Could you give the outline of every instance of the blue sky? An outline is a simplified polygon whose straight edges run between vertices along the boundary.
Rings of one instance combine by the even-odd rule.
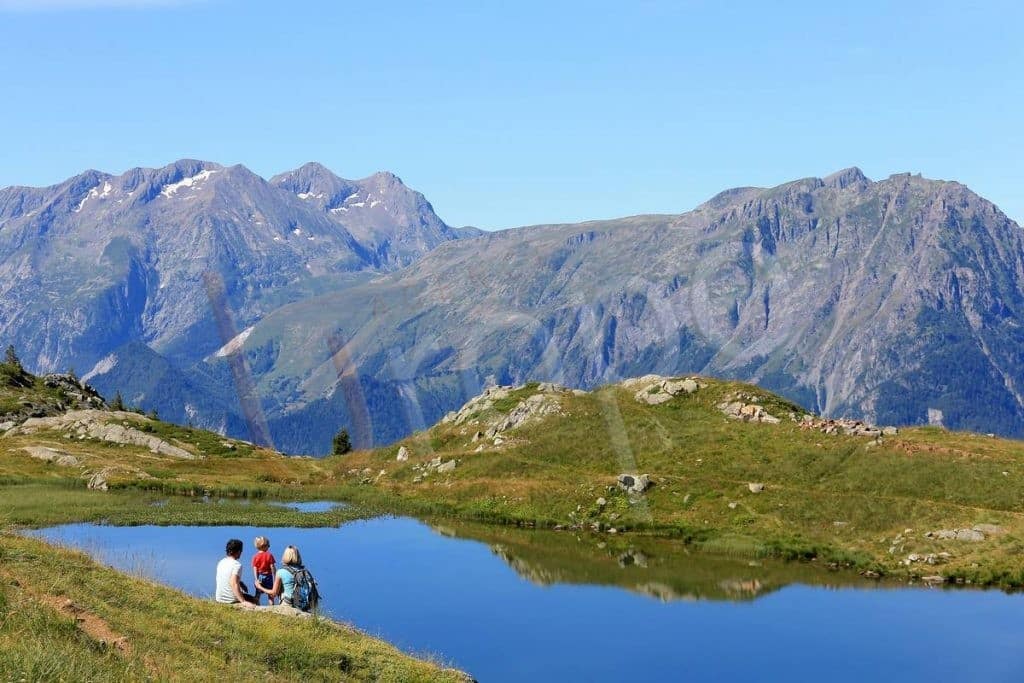
[[[236,0],[0,0],[0,184],[50,185],[89,167],[117,173],[133,166],[160,166],[184,156],[245,165],[266,177],[315,159],[346,177],[360,177],[386,168],[426,195],[446,222],[491,228],[655,212],[681,212],[732,185],[769,185],[857,165],[874,179],[905,171],[964,182],[1019,221],[1024,218],[1024,3],[991,1],[974,8],[963,2],[551,2],[260,2]]]

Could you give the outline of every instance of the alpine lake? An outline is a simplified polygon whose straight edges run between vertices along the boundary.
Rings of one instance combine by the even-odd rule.
[[[244,540],[243,578],[251,584],[252,539],[267,534],[279,560],[286,545],[296,545],[321,588],[323,614],[390,641],[411,654],[430,657],[465,670],[481,681],[621,681],[626,680],[803,681],[930,680],[941,681],[1024,681],[1024,596],[1000,591],[918,587],[874,581],[812,563],[761,561],[689,552],[678,540],[517,529],[450,522],[428,523],[407,517],[379,517],[330,528],[304,528],[66,525],[29,532],[33,536],[78,549],[115,568],[172,586],[198,597],[213,595],[214,568],[229,537]],[[297,509],[325,510],[331,503],[313,503]]]

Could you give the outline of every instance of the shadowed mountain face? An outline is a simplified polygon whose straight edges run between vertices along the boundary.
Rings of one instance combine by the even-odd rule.
[[[996,208],[961,185],[902,174],[874,183],[855,169],[766,189],[728,190],[687,214],[522,228],[465,239],[438,219],[426,201],[387,173],[349,182],[312,163],[266,182],[242,168],[181,161],[165,169],[132,171],[116,178],[90,172],[51,189],[0,189],[0,336],[13,341],[36,368],[51,369],[69,362],[103,371],[117,348],[144,355],[126,342],[143,341],[187,374],[175,385],[222,395],[195,397],[196,424],[235,425],[238,419],[203,413],[203,405],[231,412],[233,387],[226,360],[246,358],[277,444],[284,449],[323,452],[339,425],[353,426],[359,442],[391,440],[430,424],[492,381],[550,380],[584,388],[638,374],[700,372],[756,381],[822,413],[863,417],[883,423],[917,423],[942,419],[947,426],[1024,435],[1024,232]],[[202,274],[219,273],[241,336],[230,345],[215,329]]]

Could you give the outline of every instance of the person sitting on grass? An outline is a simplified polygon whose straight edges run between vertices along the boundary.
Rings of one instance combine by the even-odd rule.
[[[257,599],[249,594],[245,585],[241,580],[241,564],[238,560],[244,547],[242,541],[238,539],[230,539],[226,544],[226,556],[219,561],[216,570],[216,583],[215,600],[219,603],[232,604],[236,603],[255,604]]]
[[[264,536],[257,536],[254,543],[258,551],[252,559],[252,563],[255,585],[257,589],[256,598],[256,604],[260,603],[261,596],[264,592],[268,594],[269,604],[274,605],[274,597],[268,593],[273,587],[276,570],[276,558],[269,552],[270,544],[269,539]]]
[[[303,565],[299,550],[294,546],[288,546],[285,550],[282,557],[283,566],[277,570],[273,586],[269,591],[261,588],[273,598],[281,596],[281,604],[307,612],[315,610],[320,598],[316,582],[309,571]]]

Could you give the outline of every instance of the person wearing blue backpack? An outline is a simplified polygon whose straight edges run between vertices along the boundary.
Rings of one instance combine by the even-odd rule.
[[[282,558],[282,566],[277,570],[273,585],[269,590],[258,585],[259,589],[274,598],[279,596],[282,600],[282,604],[290,606],[305,612],[314,612],[321,598],[315,580],[310,572],[303,566],[300,551],[294,546],[289,545],[284,551]]]

